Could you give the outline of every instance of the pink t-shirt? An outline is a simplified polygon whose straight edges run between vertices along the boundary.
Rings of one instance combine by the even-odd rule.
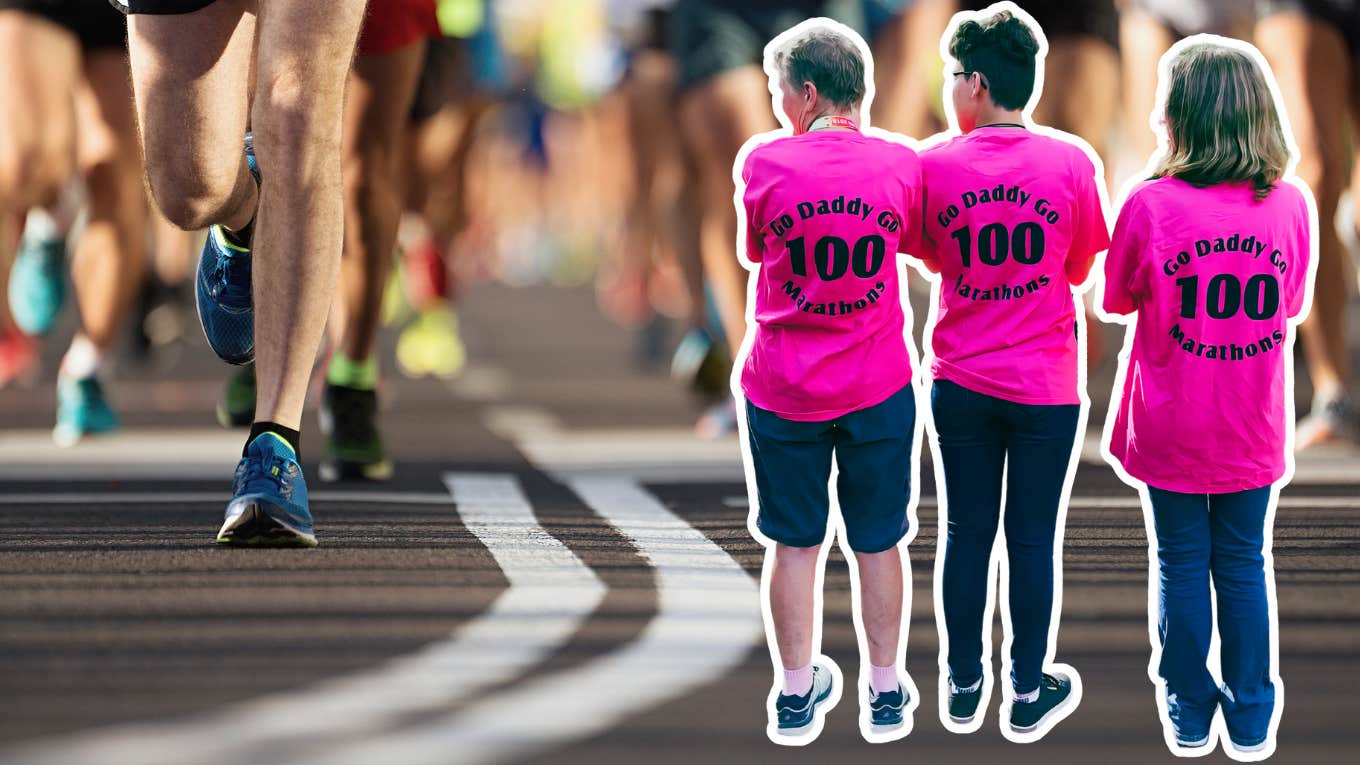
[[[1105,266],[1104,307],[1108,313],[1137,314],[1131,353],[1110,439],[1110,450],[1131,476],[1159,489],[1188,493],[1226,493],[1268,486],[1285,471],[1286,411],[1287,320],[1302,311],[1309,277],[1310,230],[1308,206],[1300,189],[1282,182],[1262,201],[1255,201],[1252,185],[1240,182],[1199,189],[1174,177],[1147,181],[1134,190],[1121,209]]]
[[[747,258],[760,264],[754,300],[755,337],[740,378],[749,402],[791,420],[823,421],[880,403],[911,382],[912,370],[906,341],[897,253],[914,246],[920,226],[921,172],[918,155],[907,146],[850,130],[821,130],[771,141],[750,151],[743,168]]]
[[[1086,280],[1095,255],[1108,248],[1109,234],[1095,166],[1080,146],[1018,127],[984,127],[921,152],[927,190],[925,259],[941,273],[936,321],[931,333],[932,374],[979,393],[1025,405],[1079,404],[1075,300],[1071,287]]]

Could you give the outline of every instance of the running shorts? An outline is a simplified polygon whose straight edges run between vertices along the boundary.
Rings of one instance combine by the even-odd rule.
[[[126,48],[126,22],[112,7],[99,0],[0,0],[0,10],[14,10],[31,14],[51,22],[71,32],[78,40],[83,51]]]
[[[215,0],[108,0],[113,6],[124,13],[133,14],[173,15],[193,12],[209,6]]]
[[[863,0],[749,0],[739,3],[714,0],[678,0],[671,12],[668,34],[670,47],[678,66],[677,90],[682,91],[729,71],[752,65],[762,65],[764,46],[780,33],[809,18],[823,16],[845,23],[861,34],[865,33]]]
[[[437,19],[435,0],[369,0],[367,11],[358,41],[357,54],[363,56],[389,53],[423,40],[442,36]]]

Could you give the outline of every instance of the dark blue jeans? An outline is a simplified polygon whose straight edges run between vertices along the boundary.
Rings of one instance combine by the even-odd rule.
[[[944,471],[947,517],[947,536],[942,584],[942,597],[948,644],[948,663],[951,679],[962,688],[982,678],[983,615],[987,605],[989,565],[1000,517],[1003,469],[1006,476],[1005,536],[1009,571],[1009,608],[1012,632],[1011,678],[1016,694],[1030,693],[1039,686],[1053,608],[1054,540],[1058,508],[1075,441],[1079,405],[1024,405],[977,393],[947,380],[938,380],[932,389],[932,407]]]
[[[1159,572],[1159,637],[1162,649],[1158,672],[1166,684],[1168,711],[1178,739],[1197,740],[1207,734],[1216,708],[1221,704],[1230,737],[1237,745],[1250,746],[1264,742],[1274,705],[1275,691],[1270,669],[1270,626],[1264,565],[1264,521],[1273,490],[1269,487],[1227,494],[1185,494],[1148,487],[1154,516]],[[1223,687],[1219,688],[1207,667],[1213,620],[1210,579],[1217,597]]]

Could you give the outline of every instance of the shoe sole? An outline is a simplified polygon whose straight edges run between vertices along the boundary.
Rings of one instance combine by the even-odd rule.
[[[312,548],[318,545],[314,534],[303,532],[281,522],[265,513],[258,504],[251,503],[240,515],[223,525],[215,539],[218,544],[233,546],[267,547],[297,547]]]
[[[1027,726],[1018,726],[1013,723],[1009,723],[1011,730],[1016,733],[1023,734],[1030,733],[1042,727],[1056,716],[1067,711],[1073,702],[1074,694],[1070,690],[1069,693],[1060,703],[1056,705],[1031,725]]]
[[[364,463],[335,460],[323,460],[318,467],[318,475],[323,482],[331,483],[343,480],[362,480],[379,482],[390,480],[395,472],[391,460],[384,459],[377,462]]]
[[[905,720],[899,720],[898,722],[887,724],[879,724],[871,723],[869,727],[872,733],[887,733],[899,730],[905,725]]]
[[[1249,754],[1258,753],[1266,749],[1268,741],[1263,741],[1257,744],[1246,746],[1239,745],[1229,740],[1229,746],[1236,752],[1244,754]]]
[[[977,712],[965,718],[955,716],[951,714],[947,715],[951,722],[962,725],[970,724],[977,718]]]

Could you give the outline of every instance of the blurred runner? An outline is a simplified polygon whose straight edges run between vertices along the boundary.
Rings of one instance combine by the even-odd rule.
[[[212,227],[200,261],[197,284],[199,313],[208,342],[222,359],[238,364],[256,361],[257,406],[218,539],[218,543],[314,546],[316,542],[299,454],[301,416],[308,382],[331,302],[341,254],[343,209],[340,158],[345,81],[365,7],[363,0],[316,3],[305,0],[266,0],[259,9],[253,0],[126,0],[132,76],[150,187],[167,220],[184,230]]]
[[[1309,414],[1300,422],[1295,443],[1297,450],[1340,439],[1360,438],[1360,419],[1352,396],[1347,331],[1347,308],[1354,282],[1347,274],[1347,259],[1335,224],[1342,191],[1351,184],[1353,202],[1360,210],[1359,182],[1353,184],[1349,168],[1360,132],[1360,0],[1261,0],[1256,42],[1276,75],[1300,154],[1297,174],[1314,191],[1319,219],[1317,280],[1312,311],[1299,329],[1314,392]]]
[[[1120,4],[1119,36],[1122,71],[1123,104],[1122,157],[1106,156],[1107,169],[1117,183],[1111,190],[1117,193],[1124,182],[1134,175],[1141,175],[1156,146],[1156,135],[1148,121],[1154,110],[1159,62],[1163,54],[1178,40],[1196,34],[1207,33],[1250,39],[1255,16],[1253,3],[1242,0],[1126,0]]]
[[[78,174],[88,195],[87,216],[70,265],[80,323],[59,370],[57,423],[53,437],[59,445],[71,445],[85,435],[110,432],[119,422],[106,398],[101,377],[141,283],[146,261],[145,232],[146,201],[140,175],[140,155],[129,87],[125,32],[120,15],[105,3],[88,0],[2,0],[0,8],[0,113],[6,114],[6,130],[0,140],[0,158],[8,158],[7,170],[0,170],[0,195],[5,213],[12,216],[32,208],[9,285],[10,304],[20,329],[35,334],[50,330],[62,304],[66,274],[66,236],[72,219],[67,183]]]
[[[754,0],[739,4],[702,0],[678,0],[672,10],[669,34],[671,49],[679,69],[676,84],[682,138],[695,158],[699,187],[699,249],[705,278],[729,356],[735,356],[746,332],[746,274],[735,256],[736,220],[732,166],[740,146],[752,135],[777,128],[769,108],[767,79],[760,66],[764,46],[780,33],[809,18],[819,16],[834,18],[863,33],[863,0]],[[696,432],[707,437],[733,432],[736,425],[735,402],[729,398],[716,405],[697,423]]]
[[[919,139],[932,135],[943,128],[940,94],[941,76],[938,51],[940,39],[955,10],[954,0],[864,0],[866,25],[874,55],[876,86],[872,115],[874,125]]]

